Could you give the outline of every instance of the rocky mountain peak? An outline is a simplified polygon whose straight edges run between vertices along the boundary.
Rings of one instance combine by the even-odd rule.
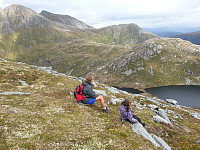
[[[68,15],[53,14],[53,13],[43,10],[40,14],[45,17],[52,21],[59,23],[65,26],[71,26],[81,29],[92,29],[94,28],[90,26],[79,20],[72,17]]]
[[[21,5],[14,5],[14,4],[7,7],[1,12],[2,20],[2,33],[5,34],[11,33],[20,29],[28,28],[34,26],[36,26],[40,28],[44,27],[49,25],[49,21],[47,19],[40,15],[36,12],[29,8],[25,7]]]

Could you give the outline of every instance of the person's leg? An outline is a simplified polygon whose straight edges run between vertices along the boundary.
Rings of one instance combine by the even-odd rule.
[[[138,122],[140,122],[142,124],[141,120],[138,116],[134,115],[133,114],[133,118],[138,120]]]
[[[105,105],[103,95],[102,97],[101,95],[97,97],[96,100],[96,101],[100,101],[100,103],[102,107],[102,108],[106,108]]]

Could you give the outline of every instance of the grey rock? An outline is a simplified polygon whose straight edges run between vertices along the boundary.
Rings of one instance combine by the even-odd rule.
[[[160,123],[171,124],[171,122],[169,122],[163,118],[157,115],[155,116],[153,116],[153,120],[158,123]]]
[[[136,108],[143,110],[141,109],[143,109],[142,105],[138,104],[135,104]]]
[[[125,100],[122,98],[113,98],[109,101],[114,105],[116,105],[119,101],[120,103]]]
[[[198,113],[192,113],[190,114],[193,118],[200,119],[200,114]]]
[[[109,92],[116,94],[114,93],[120,93],[118,89],[113,87],[104,87],[109,90]]]
[[[23,86],[29,86],[25,81],[21,80],[17,81]]]
[[[200,140],[197,140],[196,143],[199,144],[200,142]]]
[[[151,135],[156,142],[165,150],[171,150],[171,147],[161,138],[153,134],[151,134]]]
[[[8,61],[2,58],[0,58],[0,60],[5,61],[3,62],[7,62]]]
[[[160,108],[157,110],[157,114],[161,117],[165,119],[165,120],[171,124],[171,123],[166,113],[163,109]]]
[[[150,109],[151,110],[153,111],[159,107],[156,105],[150,104],[148,105],[147,105]]]
[[[152,138],[152,137],[143,126],[139,123],[136,123],[131,125],[132,127],[133,132],[135,132],[141,135],[148,140],[151,141],[154,146],[159,147],[161,146],[156,142],[154,138]]]
[[[171,110],[166,110],[167,113],[171,113],[172,114],[174,118],[178,118],[183,119],[180,115]]]
[[[128,75],[132,74],[133,71],[131,70],[132,69],[128,70],[122,73],[125,74],[127,75],[125,76],[130,76]]]
[[[185,78],[185,85],[191,85],[192,80],[188,79],[190,78]]]
[[[106,92],[103,90],[98,90],[94,89],[94,92],[99,94],[102,95],[107,96]]]
[[[154,75],[153,67],[151,66],[150,65],[149,71],[152,76]]]
[[[0,95],[29,95],[33,93],[28,92],[21,92],[13,91],[11,92],[6,92],[0,93]]]
[[[166,99],[167,102],[173,104],[173,105],[177,105],[178,103],[176,100],[172,99]]]
[[[94,83],[93,81],[92,86],[94,87],[98,87],[95,81]]]

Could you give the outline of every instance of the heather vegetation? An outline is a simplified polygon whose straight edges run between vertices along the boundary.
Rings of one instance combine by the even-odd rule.
[[[146,124],[147,131],[156,135],[164,139],[172,149],[198,149],[200,145],[195,142],[199,139],[199,134],[200,130],[199,125],[200,124],[199,119],[193,118],[190,113],[199,112],[199,110],[188,108],[184,108],[180,109],[169,105],[168,107],[159,107],[167,110],[171,110],[180,115],[184,119],[178,118],[174,118],[172,114],[169,114],[169,118],[173,120],[173,126],[166,124],[162,124],[154,122],[152,117],[156,114],[147,106],[151,104],[157,105],[156,103],[149,99],[150,95],[128,95],[121,92],[117,93],[113,93],[108,90],[105,85],[98,83],[97,90],[102,90],[106,92],[107,96],[104,96],[107,104],[112,112],[108,114],[104,113],[99,106],[99,104],[89,105],[88,106],[77,104],[72,94],[74,87],[81,83],[72,77],[51,75],[35,67],[19,63],[7,62],[0,60],[0,93],[11,91],[26,92],[31,94],[25,95],[0,95],[0,111],[1,115],[0,132],[0,145],[1,149],[159,149],[140,135],[133,132],[129,124],[121,122],[119,110],[120,104],[118,101],[116,105],[110,102],[114,97],[123,99],[124,98],[131,98],[133,103],[132,106],[136,114],[141,117]],[[24,85],[20,84],[20,80],[24,81],[29,85]],[[138,108],[138,105],[143,108]]]
[[[171,38],[159,38],[153,34],[146,32],[134,24],[113,26],[100,29],[95,29],[74,18],[68,16],[60,15],[58,20],[57,15],[46,12],[43,12],[43,16],[25,7],[17,5],[13,5],[0,12],[0,25],[1,29],[0,38],[0,128],[0,149],[128,149],[165,149],[161,146],[157,148],[154,143],[144,137],[142,133],[138,134],[134,132],[134,127],[138,129],[136,125],[131,127],[127,122],[121,122],[119,109],[121,101],[128,97],[132,102],[132,107],[136,115],[140,117],[146,124],[146,131],[162,139],[173,149],[199,149],[200,118],[199,113],[199,107],[195,108],[189,108],[178,105],[168,104],[164,101],[152,96],[148,93],[138,94],[132,94],[117,90],[108,86],[127,87],[142,89],[149,87],[168,85],[200,85],[200,74],[199,63],[200,47],[184,40]],[[112,113],[107,114],[103,112],[98,103],[91,105],[81,105],[77,103],[73,96],[73,91],[87,73],[94,75],[97,86],[95,89],[104,93],[105,101]],[[169,117],[170,122],[166,123],[160,122],[159,117],[163,121],[162,114],[159,116],[159,111],[164,112],[165,120]],[[30,65],[14,62],[21,61]],[[46,66],[44,68],[36,66]]]

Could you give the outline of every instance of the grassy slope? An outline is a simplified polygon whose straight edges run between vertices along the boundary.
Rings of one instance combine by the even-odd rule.
[[[83,76],[92,70],[96,70],[97,68],[102,66],[111,61],[115,58],[120,55],[122,55],[128,50],[124,48],[119,46],[111,46],[103,44],[93,43],[95,42],[89,42],[82,40],[70,40],[72,41],[65,42],[61,42],[36,46],[32,48],[22,52],[18,55],[17,54],[18,59],[16,60],[21,61],[30,64],[40,65],[51,66],[55,69],[60,72],[68,73],[72,70],[71,74],[77,76]]]
[[[110,26],[106,27],[95,30],[89,30],[87,31],[92,31],[90,35],[88,32],[87,36],[85,36],[86,39],[94,41],[99,43],[103,43],[111,45],[117,45],[130,46],[134,46],[134,45],[145,41],[146,40],[157,37],[156,35],[152,34],[142,30],[140,27],[135,24],[120,24],[122,25],[118,25]]]
[[[157,149],[148,141],[133,132],[128,124],[121,124],[119,120],[119,104],[115,106],[110,104],[109,106],[112,112],[113,113],[107,114],[103,113],[98,103],[91,106],[82,106],[76,103],[73,97],[70,93],[79,82],[68,78],[69,77],[60,77],[48,74],[42,71],[38,71],[30,68],[23,67],[24,65],[18,64],[11,62],[4,62],[0,60],[0,92],[12,91],[33,92],[31,95],[23,96],[0,96],[0,112],[1,116],[0,121],[0,145],[1,149]],[[185,120],[176,119],[175,125],[178,126],[173,128],[167,125],[154,123],[152,116],[155,114],[147,108],[143,110],[138,109],[132,106],[136,114],[142,118],[147,124],[146,129],[150,132],[162,137],[173,149],[198,149],[199,145],[194,142],[199,139],[200,127],[200,121],[189,116],[188,113],[182,111],[175,108],[173,110],[181,115]],[[26,81],[30,86],[26,87],[22,86],[18,83],[19,79]],[[106,90],[108,97],[105,98],[107,104],[110,99],[112,94]],[[116,97],[127,97],[125,94],[115,94]],[[150,104],[150,101],[143,101],[142,104]],[[140,97],[136,97],[135,101],[140,101]],[[102,84],[99,89],[105,89]],[[31,67],[26,65],[24,66]]]
[[[54,43],[71,39],[71,38],[75,38],[69,33],[60,31],[61,30],[56,29],[52,26],[48,26],[50,27],[45,27],[38,29],[40,28],[31,27],[28,29],[19,30],[18,32],[14,32],[10,34],[2,35],[1,34],[0,41],[0,57],[1,57],[12,60],[16,60],[17,58],[17,54],[20,52],[25,52],[27,48],[28,49],[31,48],[37,45],[41,45],[45,44]]]
[[[194,45],[189,42],[176,39],[169,39],[160,38],[156,39],[150,39],[154,42],[149,41],[139,44],[131,51],[126,53],[127,55],[118,58],[105,68],[97,72],[97,78],[102,79],[103,82],[110,83],[115,83],[111,85],[125,87],[129,87],[144,88],[157,86],[174,85],[184,85],[186,82],[186,78],[189,78],[191,80],[191,84],[200,84],[198,78],[200,75],[200,70],[199,66],[200,62],[199,55],[199,46]],[[120,67],[118,66],[123,59],[125,63],[131,55],[131,58],[124,66]],[[128,70],[132,70],[132,74],[128,75],[128,76],[123,73]],[[189,70],[193,70],[193,74],[189,75],[188,73]],[[158,48],[156,47],[161,45],[162,49],[152,50]],[[153,75],[151,74],[150,70],[151,66],[153,70]],[[103,73],[107,71],[106,75]],[[160,51],[160,53],[157,52]],[[139,83],[139,85],[136,84]]]

